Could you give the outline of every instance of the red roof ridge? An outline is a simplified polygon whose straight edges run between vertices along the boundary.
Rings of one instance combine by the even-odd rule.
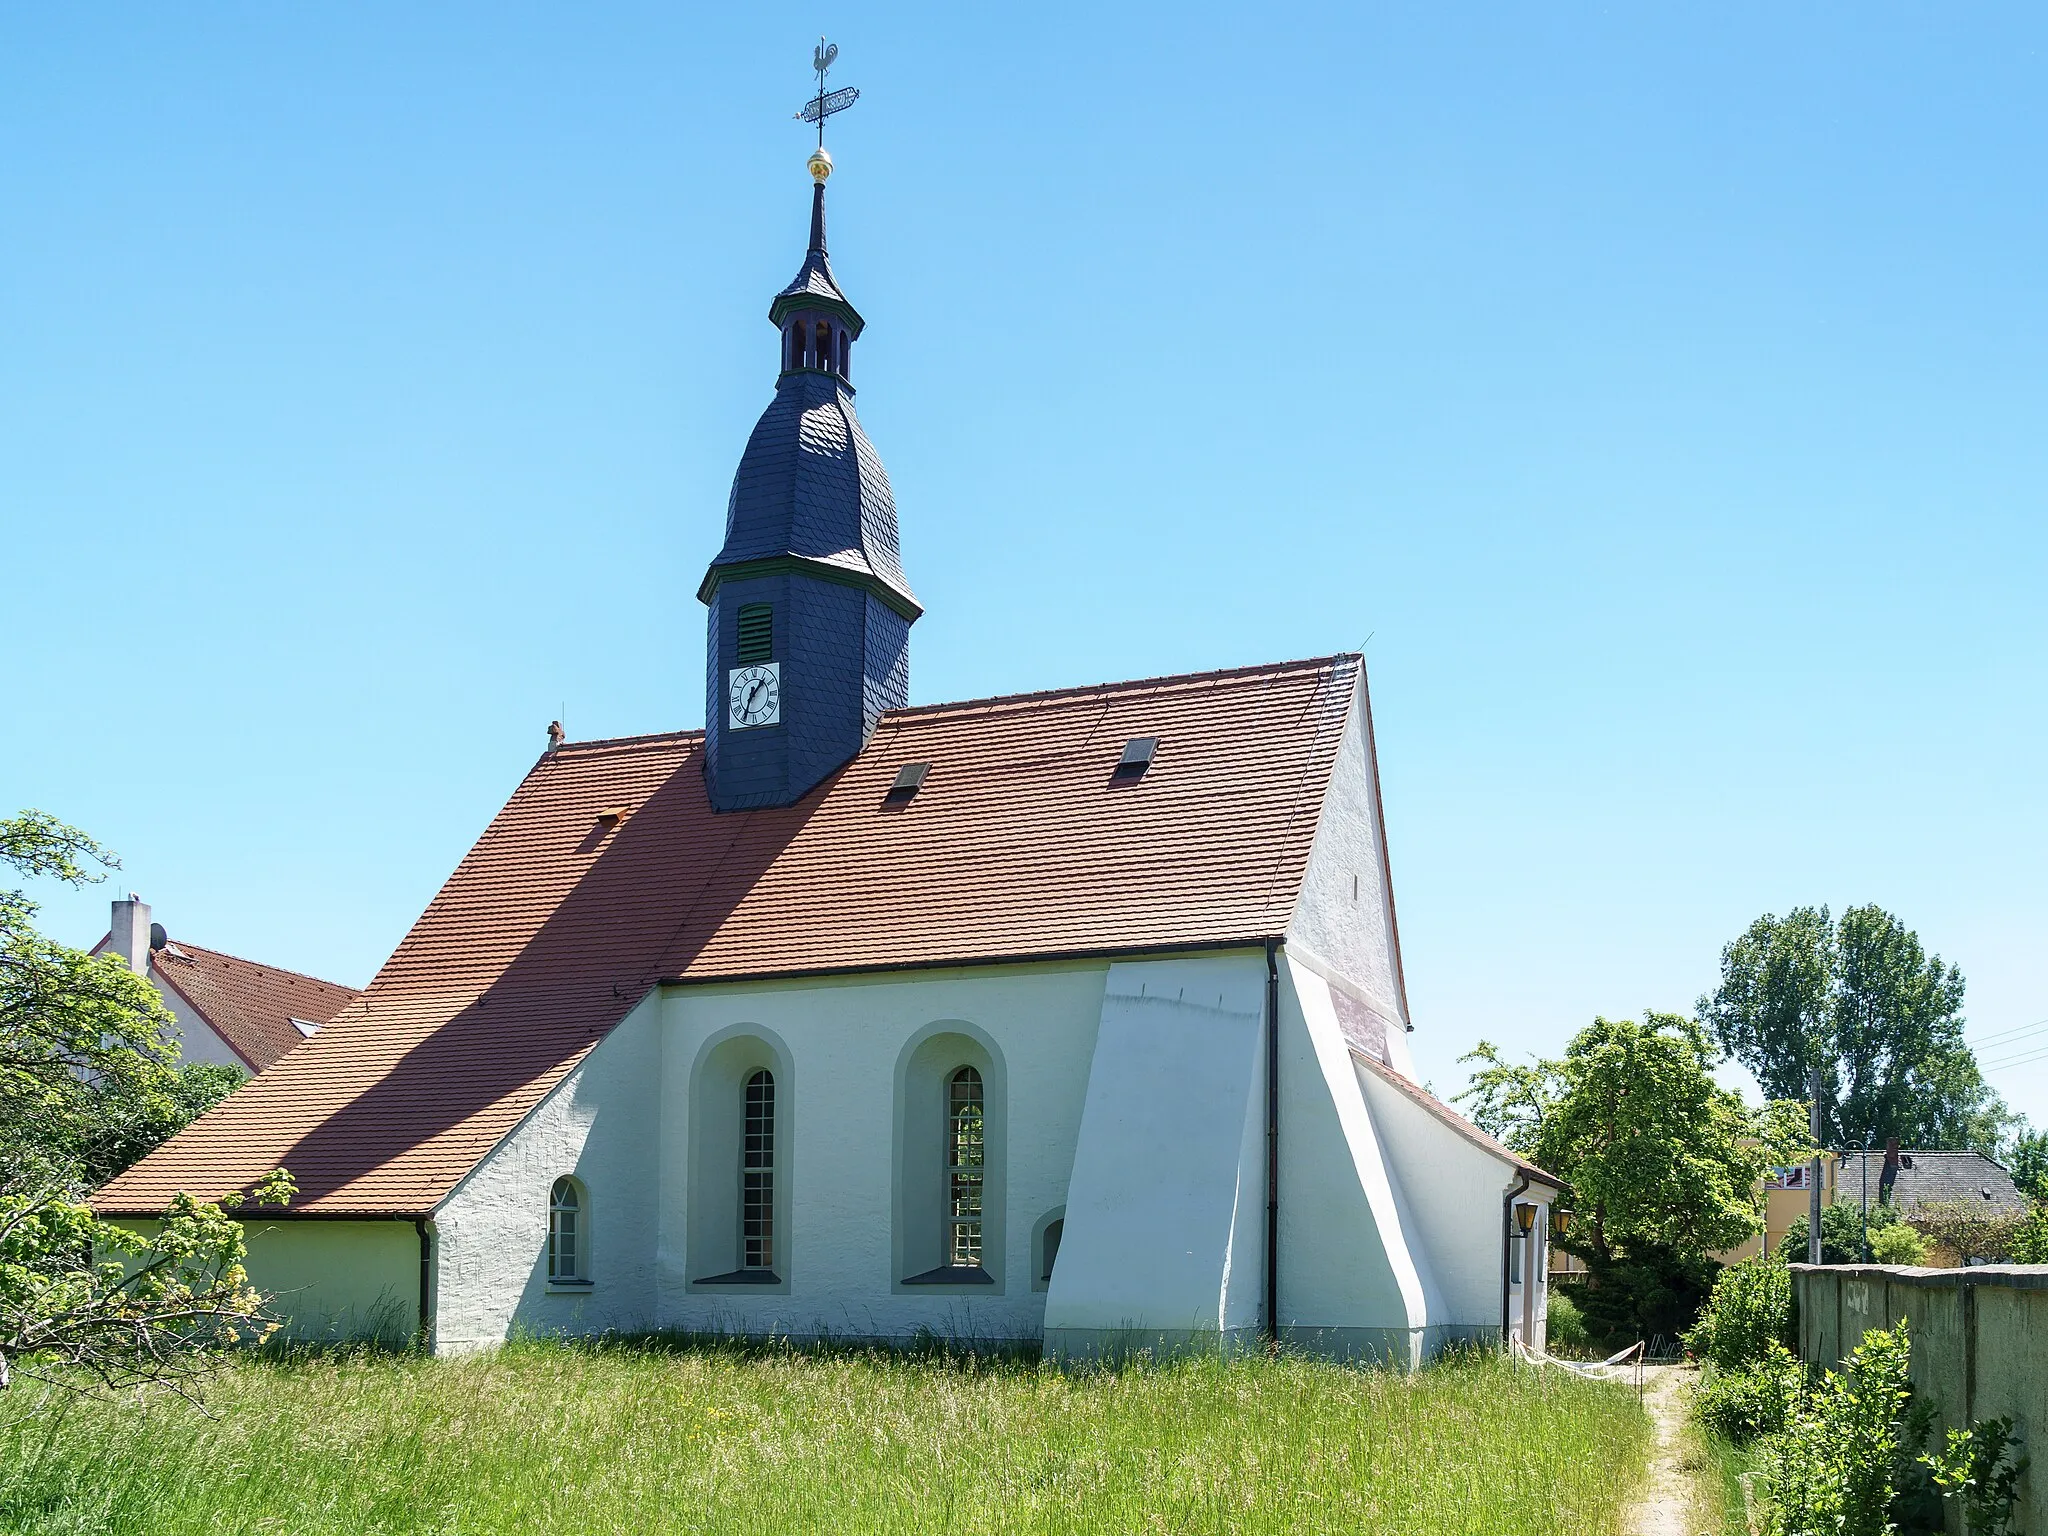
[[[954,711],[978,710],[1007,705],[1025,705],[1068,698],[1081,698],[1143,690],[1158,690],[1237,680],[1257,676],[1277,676],[1332,667],[1340,662],[1359,659],[1362,653],[1344,651],[1327,656],[1211,670],[1096,683],[904,707],[883,713],[882,722]]]
[[[168,946],[182,952],[206,955],[216,959],[232,961],[263,971],[268,971],[361,995],[365,989],[266,962],[257,961],[183,940],[172,939],[167,941]],[[162,950],[152,952],[151,960],[184,958],[186,954],[168,955]]]
[[[539,760],[544,762],[554,757],[585,754],[600,750],[642,747],[700,740],[704,734],[703,729],[686,729],[583,740],[565,740],[560,747],[550,752],[543,752]]]
[[[1030,704],[1150,689],[1154,690],[1230,681],[1256,676],[1280,676],[1362,659],[1361,652],[1340,652],[1324,656],[1176,674],[1159,675],[908,706],[883,712],[881,723],[954,711],[982,710],[997,706]],[[596,751],[694,742],[701,740],[705,732],[701,728],[566,741],[552,752],[544,752],[538,761],[544,762],[553,757],[588,754]]]

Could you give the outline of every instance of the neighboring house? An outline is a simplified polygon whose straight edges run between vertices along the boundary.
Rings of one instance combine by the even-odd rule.
[[[1872,1206],[1887,1202],[1908,1218],[1918,1207],[1930,1204],[1957,1204],[2001,1214],[2024,1214],[2030,1207],[2006,1169],[1994,1160],[1976,1151],[1898,1149],[1896,1169],[1887,1178],[1888,1152],[1853,1152],[1837,1154],[1840,1166],[1835,1188],[1835,1199],[1859,1205],[1866,1197]]]
[[[1750,1258],[1767,1249],[1775,1254],[1794,1222],[1810,1215],[1811,1164],[1805,1163],[1774,1168],[1758,1182],[1757,1191],[1764,1205],[1765,1233],[1715,1257],[1720,1263],[1731,1264]],[[1835,1198],[1837,1163],[1834,1153],[1825,1153],[1820,1157],[1823,1204]]]
[[[396,1314],[446,1353],[533,1334],[648,1331],[1038,1340],[1054,1353],[1276,1338],[1329,1354],[1418,1362],[1456,1340],[1543,1335],[1546,1214],[1559,1182],[1487,1138],[1417,1084],[1365,674],[1357,655],[909,708],[908,629],[921,612],[902,570],[889,480],[854,414],[848,356],[863,327],[826,258],[823,165],[815,160],[811,239],[799,276],[773,300],[781,374],[735,474],[722,548],[704,577],[710,717],[705,730],[550,745],[361,997],[298,1050],[97,1194],[103,1214],[146,1220],[177,1190],[219,1195],[284,1165],[300,1190],[290,1209],[250,1225],[251,1276],[288,1300],[297,1332],[347,1331]],[[678,612],[689,589],[630,561],[618,568],[620,600]]]
[[[133,895],[112,903],[110,933],[92,948],[93,954],[116,953],[155,985],[176,1019],[180,1061],[234,1064],[257,1074],[303,1042],[361,993],[356,989],[170,939],[161,925],[152,924],[150,906]]]

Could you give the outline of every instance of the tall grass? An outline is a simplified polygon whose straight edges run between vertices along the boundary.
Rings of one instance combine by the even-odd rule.
[[[1192,1360],[1076,1374],[1017,1360],[918,1358],[887,1354],[517,1343],[489,1356],[449,1361],[355,1354],[240,1363],[215,1383],[205,1417],[179,1404],[74,1406],[62,1420],[23,1390],[0,1402],[0,1529],[26,1533],[221,1533],[746,1532],[1241,1532],[1618,1533],[1645,1460],[1649,1426],[1632,1392],[1472,1357],[1410,1377],[1294,1359]]]

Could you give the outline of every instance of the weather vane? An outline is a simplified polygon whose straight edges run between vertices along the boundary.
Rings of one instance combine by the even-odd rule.
[[[818,77],[818,93],[795,115],[799,120],[817,124],[818,144],[809,161],[809,167],[815,180],[822,183],[833,169],[831,157],[824,147],[825,119],[852,106],[860,95],[857,88],[826,89],[826,77],[838,54],[838,48],[821,37],[814,52],[813,67]]]

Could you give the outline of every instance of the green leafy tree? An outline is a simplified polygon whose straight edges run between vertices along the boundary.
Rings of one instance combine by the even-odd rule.
[[[1782,919],[1766,914],[1722,951],[1720,985],[1699,1002],[1699,1015],[1725,1049],[1753,1073],[1767,1098],[1808,1100],[1811,1069],[1822,1072],[1823,1136],[1834,1147],[1858,1147],[1895,1136],[1907,1146],[1968,1148],[1996,1154],[2015,1118],[1984,1082],[1974,1055],[1963,1041],[1964,979],[1957,968],[1926,954],[1916,935],[1879,906],[1849,908],[1834,922],[1827,908],[1798,907]]]
[[[1845,1199],[1822,1206],[1822,1264],[1858,1264],[1872,1261],[1865,1250],[1866,1232],[1873,1247],[1881,1233],[1902,1222],[1896,1208],[1872,1200],[1866,1215],[1859,1202]],[[1803,1212],[1792,1219],[1778,1248],[1779,1257],[1795,1262],[1806,1262],[1809,1219]]]
[[[1907,1220],[1932,1244],[1945,1250],[1961,1262],[2007,1262],[2011,1257],[2015,1241],[2027,1222],[2026,1214],[1989,1208],[1980,1202],[1931,1202],[1916,1206]]]
[[[2012,1262],[2022,1264],[2048,1264],[2048,1204],[2036,1204],[2015,1227],[2009,1243],[2009,1253]]]
[[[1712,1079],[1715,1051],[1701,1027],[1681,1016],[1651,1013],[1642,1021],[1597,1019],[1571,1041],[1563,1057],[1518,1065],[1484,1041],[1464,1060],[1479,1064],[1459,1101],[1470,1103],[1478,1124],[1571,1185],[1577,1221],[1559,1244],[1588,1262],[1588,1320],[1606,1319],[1609,1331],[1633,1320],[1645,1332],[1676,1333],[1689,1323],[1712,1277],[1711,1255],[1736,1246],[1762,1230],[1756,1182],[1770,1166],[1798,1161],[1806,1153],[1802,1106],[1781,1104],[1754,1111]]]
[[[267,1336],[277,1326],[265,1313],[265,1298],[251,1286],[242,1264],[246,1252],[242,1225],[228,1213],[243,1203],[241,1196],[210,1204],[181,1194],[147,1233],[102,1221],[55,1186],[18,1184],[0,1190],[0,1391],[18,1376],[73,1390],[123,1391],[148,1385],[167,1388],[189,1398],[229,1348]],[[252,1189],[249,1198],[270,1206],[287,1204],[293,1192],[289,1176],[279,1169]]]
[[[2015,1136],[2008,1150],[2007,1161],[2016,1186],[2028,1199],[2037,1203],[2048,1201],[2048,1130],[2021,1129]]]
[[[240,1198],[215,1204],[180,1196],[146,1232],[98,1220],[82,1197],[211,1104],[233,1083],[217,1069],[177,1068],[169,1031],[172,1019],[149,983],[117,957],[94,957],[43,938],[32,926],[37,907],[19,890],[0,891],[0,1390],[18,1374],[81,1390],[114,1390],[155,1384],[189,1395],[225,1348],[267,1330],[260,1295],[247,1283],[241,1225],[227,1214]],[[0,819],[0,861],[23,874],[83,884],[116,861],[86,835],[40,812]],[[290,1178],[280,1169],[248,1193],[261,1203],[282,1204],[291,1198]]]
[[[242,1079],[238,1068],[176,1064],[171,1016],[153,987],[114,955],[95,956],[48,940],[33,927],[38,908],[21,890],[0,890],[0,1179],[35,1174],[92,1187],[104,1182],[217,1102]],[[75,886],[99,879],[118,862],[83,833],[38,811],[0,820],[0,861],[25,875],[50,877]]]

